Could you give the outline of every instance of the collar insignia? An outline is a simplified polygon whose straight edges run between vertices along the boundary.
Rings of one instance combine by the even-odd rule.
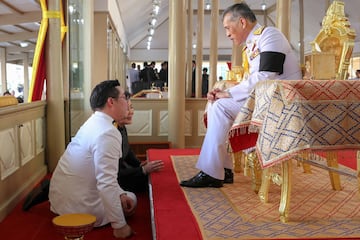
[[[265,26],[262,26],[260,27],[254,31],[255,32],[252,34],[257,35],[263,34],[262,33],[265,28]]]
[[[115,128],[118,128],[118,123],[114,120],[112,123]]]

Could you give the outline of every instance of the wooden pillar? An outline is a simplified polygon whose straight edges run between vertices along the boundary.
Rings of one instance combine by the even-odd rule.
[[[188,0],[187,2],[188,6],[187,14],[187,53],[186,68],[187,72],[186,83],[186,97],[191,97],[192,91],[192,51],[193,31],[193,13],[192,0]]]
[[[263,25],[266,26],[267,26],[267,24],[268,12],[266,8],[264,11],[263,9],[263,23],[264,21]]]
[[[219,16],[219,11],[218,0],[212,0],[211,6],[212,6],[211,12],[211,16],[210,45],[210,73],[208,86],[208,90],[212,89],[214,85],[217,80],[217,73],[218,53],[218,25],[219,19],[218,14]]]
[[[1,77],[1,84],[2,86],[1,93],[5,92],[7,89],[6,69],[6,49],[4,48],[0,48],[0,55]]]
[[[289,41],[290,39],[290,25],[291,5],[291,1],[289,0],[277,0],[277,20],[276,22],[277,26],[280,30],[286,37]]]
[[[24,80],[24,84],[23,97],[24,103],[27,102],[28,102],[29,84],[29,55],[28,53],[24,53],[23,58],[23,66]]]
[[[185,86],[184,82],[185,78],[185,43],[186,37],[184,33],[186,32],[185,25],[185,6],[186,0],[178,0],[174,1],[169,1],[169,82],[169,91],[168,112],[169,134],[168,139],[174,148],[185,148],[185,135],[184,137],[185,122],[184,118],[185,114]]]
[[[85,10],[83,14],[88,24],[84,24],[84,30],[83,34],[84,36],[83,45],[86,50],[84,53],[84,58],[83,62],[84,66],[84,81],[83,85],[84,91],[83,90],[84,96],[84,117],[83,121],[86,122],[87,118],[91,116],[92,112],[89,99],[90,99],[91,92],[93,88],[93,83],[96,81],[102,81],[104,80],[95,79],[92,73],[92,69],[95,67],[94,62],[95,57],[94,50],[97,47],[94,47],[94,1],[84,1],[84,8]],[[123,73],[119,79],[125,79],[125,73]],[[120,66],[115,66],[118,67]]]
[[[46,58],[47,72],[46,89],[47,101],[46,116],[47,122],[46,153],[46,158],[48,162],[48,166],[50,171],[54,170],[59,159],[63,153],[65,148],[65,134],[64,111],[63,81],[62,76],[61,38],[60,29],[60,0],[48,0],[48,10],[59,14],[49,18],[49,22],[46,45]]]
[[[300,46],[300,64],[303,65],[305,64],[304,55],[305,54],[304,49],[304,2],[303,0],[299,0],[299,32],[300,30],[299,34],[300,38],[299,40]]]
[[[204,0],[198,0],[198,4],[197,19],[198,19],[197,24],[197,33],[196,54],[196,75],[195,80],[196,78],[195,89],[195,97],[200,99],[201,95],[202,77],[202,72],[203,52],[203,35],[204,15]]]

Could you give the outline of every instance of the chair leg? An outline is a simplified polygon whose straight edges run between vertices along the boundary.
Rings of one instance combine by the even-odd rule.
[[[256,194],[257,193],[258,193],[261,186],[262,180],[262,171],[257,155],[255,151],[248,154],[247,155],[247,160],[251,174],[252,182],[252,188]]]
[[[292,179],[292,160],[287,160],[282,163],[282,177],[283,181],[281,187],[281,196],[279,209],[280,217],[280,221],[284,223],[288,222],[289,218],[290,199],[291,195]]]
[[[271,178],[271,172],[270,168],[264,168],[262,172],[262,181],[260,189],[258,195],[262,203],[267,203],[268,201],[268,195],[270,186]]]
[[[357,173],[358,187],[360,193],[360,150],[358,150],[357,153]]]
[[[233,152],[232,151],[231,156],[233,160],[234,168],[234,172],[236,173],[240,173],[242,170],[243,156],[243,152],[241,151],[237,152]]]
[[[305,173],[311,173],[311,168],[310,164],[304,163],[302,164],[304,172]]]
[[[297,161],[297,166],[298,166],[302,165],[304,173],[310,173],[308,174],[312,173],[311,170],[311,165],[307,163],[302,163],[299,161]],[[308,153],[304,152],[299,154],[301,158],[306,159],[310,158],[309,157]]]
[[[329,167],[334,168],[338,168],[338,164],[337,153],[336,151],[331,151],[326,153],[327,165]],[[340,181],[340,177],[338,173],[331,171],[329,171],[329,174],[332,187],[335,190],[340,190],[342,189]]]

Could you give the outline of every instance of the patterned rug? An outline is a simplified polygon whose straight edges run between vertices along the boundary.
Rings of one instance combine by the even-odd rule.
[[[251,95],[242,107],[235,120],[230,132],[230,140],[232,151],[237,152],[255,146],[261,166],[268,167],[282,162],[303,151],[317,151],[347,149],[360,149],[360,81],[324,80],[296,80],[292,81],[284,80],[269,80],[257,84]],[[248,133],[258,133],[258,137],[249,139]]]
[[[327,170],[312,167],[312,174],[304,174],[302,169],[294,161],[292,195],[290,209],[290,221],[285,224],[279,221],[280,186],[272,184],[269,193],[269,203],[261,203],[258,197],[251,189],[251,179],[240,173],[235,174],[234,184],[227,184],[222,188],[202,188],[198,189],[188,188],[182,188],[194,215],[197,219],[204,238],[209,240],[226,239],[290,239],[300,238],[304,239],[319,238],[347,238],[360,239],[360,199],[357,187],[357,179],[341,176],[342,191],[336,191],[332,190]],[[198,156],[171,156],[174,168],[179,180],[189,179],[199,171],[194,167]]]

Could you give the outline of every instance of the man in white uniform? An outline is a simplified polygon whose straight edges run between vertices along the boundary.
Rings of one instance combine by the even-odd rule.
[[[127,117],[128,111],[128,98],[117,80],[107,80],[97,85],[93,90],[89,101],[94,112],[90,118],[84,123],[70,143],[60,159],[51,179],[50,184],[49,198],[51,205],[51,210],[56,214],[79,213],[88,213],[96,216],[96,227],[111,223],[114,236],[124,238],[130,236],[133,232],[127,223],[125,217],[134,213],[137,201],[135,195],[131,192],[124,191],[119,185],[117,179],[118,173],[119,159],[122,155],[122,137],[116,126],[113,125],[114,122],[120,122]]]
[[[196,167],[201,171],[192,178],[188,180],[181,181],[179,185],[187,187],[222,187],[224,183],[233,183],[233,174],[232,172],[233,164],[227,151],[226,144],[228,133],[235,119],[241,108],[253,89],[257,82],[265,80],[278,79],[301,79],[301,73],[298,61],[289,44],[285,36],[277,29],[273,27],[263,27],[258,23],[254,14],[246,3],[239,3],[231,6],[224,11],[223,16],[223,25],[226,31],[227,36],[237,45],[244,43],[248,62],[250,67],[248,77],[239,84],[224,91],[218,89],[214,89],[207,94],[208,99],[211,103],[207,113],[207,130]]]
[[[140,81],[139,75],[139,71],[136,69],[136,65],[137,64],[133,63],[131,64],[131,68],[128,69],[127,77],[126,81],[128,89],[130,93],[130,94],[134,94],[137,92],[134,92],[135,83]]]

